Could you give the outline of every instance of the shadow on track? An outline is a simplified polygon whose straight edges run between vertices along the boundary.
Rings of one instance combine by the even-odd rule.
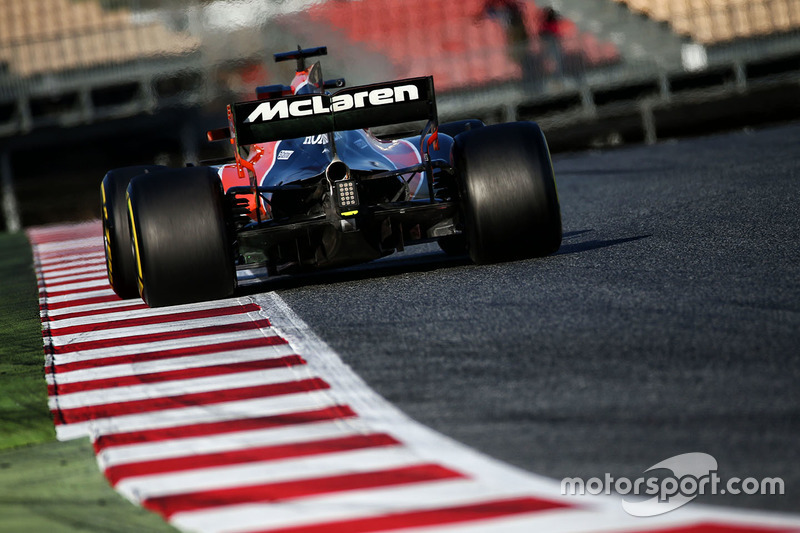
[[[407,257],[398,257],[390,259],[383,259],[346,268],[282,276],[271,279],[265,279],[261,282],[238,288],[236,295],[249,295],[264,292],[279,290],[284,290],[315,285],[326,285],[412,273],[428,272],[440,269],[471,265],[471,260],[466,256],[449,256],[439,251],[433,251]]]
[[[590,240],[577,243],[572,243],[562,244],[561,248],[553,255],[564,255],[585,252],[617,245],[632,242],[651,237],[653,235],[642,235],[638,236],[607,240]],[[583,230],[564,234],[565,239],[569,237],[589,232],[590,230]]]
[[[563,233],[562,238],[564,239],[568,239],[584,234],[589,233],[594,230],[588,229],[584,229],[586,230],[579,230],[568,232]]]
[[[277,290],[286,290],[316,285],[327,285],[413,273],[420,273],[443,269],[474,265],[466,254],[462,256],[450,256],[440,251],[431,251],[410,256],[389,257],[375,261],[345,268],[280,276],[239,287],[235,294],[242,296]],[[650,235],[608,240],[592,240],[576,243],[564,243],[555,256],[584,252],[634,241],[650,237]],[[573,231],[564,233],[563,238],[567,240],[594,231],[587,229]]]
[[[569,176],[590,176],[594,177],[601,176],[612,176],[635,175],[639,175],[643,173],[654,172],[652,173],[665,171],[665,167],[651,167],[647,168],[617,168],[597,169],[593,168],[589,169],[559,169],[556,174],[558,178]]]

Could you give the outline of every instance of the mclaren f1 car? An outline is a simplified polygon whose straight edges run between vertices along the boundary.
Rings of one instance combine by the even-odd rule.
[[[550,255],[559,249],[562,237],[561,215],[550,155],[543,132],[533,121],[485,126],[479,119],[439,124],[432,76],[346,88],[343,80],[324,80],[319,61],[307,66],[308,58],[327,54],[326,47],[297,50],[275,55],[276,61],[295,60],[298,68],[291,84],[258,87],[257,99],[227,106],[228,127],[207,132],[210,141],[229,141],[233,152],[231,160],[172,169],[154,164],[109,170],[102,182],[102,215],[108,277],[114,291],[122,298],[142,297],[151,308],[233,296],[237,286],[237,268],[260,265],[272,276],[368,262],[415,244],[437,241],[445,252],[467,254],[477,264]],[[369,128],[414,122],[426,122],[420,134],[399,138],[377,138]]]

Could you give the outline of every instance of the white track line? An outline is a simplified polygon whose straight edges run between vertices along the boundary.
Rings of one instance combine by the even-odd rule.
[[[107,273],[105,265],[98,264],[96,265],[86,266],[77,268],[73,268],[59,271],[57,275],[48,276],[48,284],[64,283],[68,282],[99,278],[107,279]]]
[[[164,441],[114,447],[101,451],[97,456],[99,464],[104,468],[131,463],[203,454],[240,450],[256,447],[303,443],[316,440],[367,434],[369,429],[364,423],[357,419],[314,422],[292,426],[253,430],[199,437],[175,439]]]
[[[95,438],[105,435],[174,427],[194,424],[235,420],[293,413],[338,405],[326,390],[322,390],[272,397],[235,401],[206,405],[161,410],[157,412],[116,416],[116,417],[95,419],[90,421],[56,426],[57,435],[60,441],[87,436]]]
[[[395,446],[376,449],[347,451],[285,460],[267,461],[220,467],[205,468],[183,472],[171,472],[167,474],[141,476],[126,478],[117,484],[116,489],[123,494],[139,501],[151,498],[199,491],[224,489],[243,486],[290,481],[300,481],[339,475],[363,473],[379,470],[399,468],[419,465],[421,460],[408,452],[407,448]]]
[[[102,303],[75,305],[57,309],[47,308],[41,310],[40,314],[45,321],[57,322],[61,316],[97,310],[107,310],[112,313],[114,310],[123,311],[135,306],[144,305],[140,299],[131,299],[129,300],[118,300]]]
[[[111,309],[101,314],[80,316],[74,318],[60,319],[50,322],[44,322],[49,326],[56,329],[93,324],[105,325],[122,320],[163,318],[163,322],[168,322],[171,317],[189,312],[206,311],[227,307],[217,302],[213,302],[205,305],[186,308],[179,306],[160,308],[156,310],[147,308],[141,309],[130,309],[122,308],[117,310]],[[230,312],[228,316],[236,314],[241,315],[247,313],[243,307],[240,313]],[[235,308],[237,304],[233,304],[229,307]],[[75,312],[74,308],[69,312]]]
[[[95,406],[169,397],[185,394],[190,394],[224,390],[298,381],[313,377],[303,365],[296,367],[286,367],[237,373],[233,375],[228,374],[190,379],[180,379],[154,383],[63,394],[49,400],[50,408],[72,409],[87,406]]]
[[[102,328],[102,324],[98,324],[98,330],[64,335],[58,335],[49,337],[55,347],[66,346],[75,343],[106,341],[111,339],[134,338],[147,342],[147,338],[156,334],[166,332],[179,332],[192,329],[207,328],[215,326],[248,323],[253,321],[245,314],[220,316],[210,319],[206,318],[177,321],[165,321],[161,323],[110,329]]]
[[[144,376],[155,373],[192,368],[198,368],[252,361],[259,361],[284,357],[293,354],[292,348],[288,344],[253,349],[241,350],[236,349],[216,352],[208,354],[187,356],[151,361],[112,365],[47,375],[45,376],[48,384],[70,384],[103,379],[130,376]]]
[[[132,355],[149,354],[169,350],[173,350],[198,346],[263,338],[268,338],[272,336],[270,327],[236,332],[172,339],[164,341],[149,342],[145,339],[138,343],[119,347],[90,349],[54,355],[53,358],[56,364],[64,364],[72,362],[85,361],[96,359],[111,359],[117,357],[124,357]]]
[[[71,282],[63,281],[48,283],[46,287],[48,291],[53,292],[73,291],[91,288],[108,287],[108,281],[107,277],[88,280],[88,281]]]
[[[40,243],[35,245],[37,253],[45,257],[50,253],[57,252],[73,248],[100,248],[101,252],[102,252],[103,241],[98,239],[101,235],[100,233],[96,238],[95,236],[68,240],[61,240],[49,243]]]
[[[115,294],[111,288],[105,288],[91,291],[76,293],[65,294],[57,296],[49,296],[46,298],[40,298],[39,304],[51,303],[52,304],[59,304],[69,302],[78,301],[91,298],[107,296],[114,296]]]
[[[56,261],[51,261],[46,263],[40,262],[39,265],[43,273],[48,275],[53,274],[60,275],[62,272],[77,268],[105,268],[105,261],[104,257],[94,257],[98,254],[78,254],[68,260]]]

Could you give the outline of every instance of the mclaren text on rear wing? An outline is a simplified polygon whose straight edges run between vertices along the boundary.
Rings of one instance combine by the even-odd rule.
[[[359,129],[420,120],[434,120],[436,116],[435,98],[432,77],[421,77],[343,89],[333,95],[321,94],[310,94],[239,103],[232,105],[232,117],[238,144],[245,145],[346,130]]]

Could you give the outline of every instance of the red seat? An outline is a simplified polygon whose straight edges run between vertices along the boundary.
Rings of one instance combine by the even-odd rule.
[[[463,0],[457,3],[433,2],[426,0],[353,0],[342,2],[337,0],[315,5],[308,12],[313,20],[327,24],[341,31],[354,43],[361,43],[370,50],[383,54],[398,68],[398,75],[412,76],[434,74],[437,89],[455,88],[466,85],[521,78],[520,67],[508,56],[506,31],[497,21],[481,16],[484,0]],[[565,53],[581,56],[589,64],[600,64],[618,57],[616,49],[612,43],[599,43],[594,36],[581,33],[573,21],[564,19],[561,25]],[[542,10],[530,1],[525,3],[525,19],[531,36],[530,49],[531,53],[540,53],[542,47],[537,38]]]

